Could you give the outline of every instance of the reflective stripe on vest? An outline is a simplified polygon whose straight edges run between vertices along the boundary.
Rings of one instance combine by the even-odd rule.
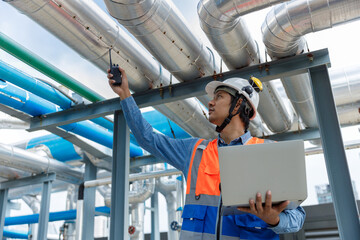
[[[199,140],[195,145],[189,167],[187,181],[187,186],[186,199],[183,214],[183,222],[180,240],[187,240],[191,237],[193,239],[200,240],[215,239],[215,231],[218,205],[220,198],[220,193],[219,186],[220,182],[219,163],[217,147],[217,139],[212,140]],[[253,214],[244,214],[238,215],[223,216],[223,226],[221,240],[256,239],[279,239],[277,234],[267,228],[267,224]],[[245,145],[258,144],[274,141],[269,140],[265,140],[253,137],[246,142]]]

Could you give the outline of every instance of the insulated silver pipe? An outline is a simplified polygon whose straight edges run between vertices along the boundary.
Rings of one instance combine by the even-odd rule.
[[[169,170],[158,171],[142,173],[132,174],[129,177],[129,181],[145,180],[146,179],[153,178],[157,178],[165,176],[177,175],[182,174],[182,172],[176,169],[167,169]],[[104,179],[100,179],[88,181],[84,182],[84,187],[86,188],[99,186],[104,185],[111,184],[111,178],[102,178]]]
[[[219,72],[219,68],[215,62],[213,53],[193,34],[182,15],[170,0],[109,0],[104,0],[110,14],[142,43],[155,58],[180,81],[187,81],[196,79],[205,75],[212,75]],[[207,98],[201,98],[201,102],[207,106]]]
[[[161,67],[161,65],[145,50],[138,44],[110,17],[98,6],[93,1],[79,0],[70,1],[60,0],[55,1],[51,0],[16,0],[7,2],[22,12],[41,25],[88,60],[105,72],[109,65],[108,51],[110,47],[114,50],[112,55],[113,61],[117,63],[126,70],[129,81],[130,88],[135,92],[170,84],[170,73]],[[168,117],[190,134],[197,137],[210,138],[216,136],[213,125],[208,122],[204,117],[196,100],[192,98],[164,105],[160,105],[155,108]],[[176,83],[177,79],[173,79],[172,83]]]
[[[320,31],[326,29],[358,19],[360,16],[360,1],[356,0],[335,0],[331,1],[327,0],[295,0],[293,1],[284,3],[273,7],[267,15],[262,27],[263,36],[263,40],[268,52],[271,57],[280,58],[289,56],[300,53],[304,50],[306,42],[303,36],[308,33]]]
[[[262,27],[263,41],[267,49],[268,54],[274,59],[291,56],[305,51],[306,42],[303,36],[308,33],[315,32],[354,20],[360,18],[360,1],[356,0],[337,0],[333,1],[323,0],[297,0],[274,6],[267,15]],[[306,73],[301,75],[289,77],[282,79],[287,94],[297,112],[301,117],[305,125],[311,127],[316,127],[317,124],[312,97],[309,78]]]
[[[165,197],[167,205],[168,221],[168,239],[170,240],[174,240],[179,239],[179,232],[175,231],[170,228],[170,225],[172,222],[177,220],[176,215],[177,210],[176,205],[176,198],[182,196],[176,196],[174,195],[176,190],[176,180],[167,180],[163,178],[157,181],[156,188],[158,192],[159,192]]]
[[[155,179],[153,178],[151,179],[144,180],[140,181],[137,181],[133,183],[134,187],[134,189],[130,191],[129,192],[129,203],[134,204],[142,203],[153,195],[155,187]]]
[[[261,59],[256,41],[252,37],[245,21],[240,16],[252,10],[258,10],[280,2],[279,0],[275,1],[266,0],[260,1],[251,1],[229,0],[224,1],[206,0],[201,0],[198,5],[198,13],[200,20],[201,27],[216,50],[222,58],[229,69],[235,69],[244,67],[255,64],[260,63]],[[293,123],[293,113],[287,111],[274,84],[270,82],[264,84],[264,89],[260,96],[260,101],[258,111],[264,121],[267,125],[270,131],[278,133],[288,131],[291,127]],[[256,124],[254,129],[261,129],[261,120],[252,124]],[[251,132],[258,137],[260,134]]]
[[[316,146],[318,147],[314,147],[305,149],[305,154],[308,155],[312,155],[319,154],[323,153],[323,149],[322,146]],[[358,140],[354,141],[345,142],[344,145],[345,149],[348,150],[353,149],[360,148],[360,141]]]
[[[57,179],[59,179],[73,183],[78,183],[82,181],[83,176],[83,172],[80,168],[76,168],[69,165],[53,159],[44,156],[40,156],[34,153],[11,146],[0,144],[0,164],[6,166],[11,167],[25,171],[31,173],[55,172],[57,175]]]
[[[22,121],[16,118],[10,116],[4,113],[0,112],[0,129],[26,129],[30,127],[30,124],[27,122]]]
[[[130,232],[129,230],[130,240],[144,240],[144,214],[145,208],[144,210],[145,205],[142,201],[141,203],[133,204],[131,207],[131,225],[129,229],[132,228]]]

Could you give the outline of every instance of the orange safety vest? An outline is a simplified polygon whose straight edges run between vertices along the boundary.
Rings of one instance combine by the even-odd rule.
[[[190,163],[187,178],[187,186],[186,199],[182,217],[183,217],[182,232],[181,230],[180,240],[189,240],[189,238],[202,239],[215,239],[215,233],[217,210],[220,198],[220,191],[219,187],[220,181],[220,177],[217,139],[210,141],[201,139],[195,144]],[[277,235],[271,230],[266,228],[269,226],[259,218],[251,214],[243,214],[241,215],[231,215],[223,217],[223,223],[221,240],[258,239],[279,239]],[[261,144],[265,142],[274,142],[253,137],[245,144]]]

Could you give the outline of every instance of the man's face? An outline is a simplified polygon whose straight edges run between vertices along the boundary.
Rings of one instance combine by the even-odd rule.
[[[224,91],[220,90],[215,93],[213,99],[208,103],[209,109],[209,121],[214,124],[220,126],[229,114],[229,110],[231,103],[231,95],[228,93]]]

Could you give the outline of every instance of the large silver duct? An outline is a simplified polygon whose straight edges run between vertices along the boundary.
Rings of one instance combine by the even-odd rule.
[[[268,0],[258,1],[251,1],[229,0],[225,1],[205,0],[201,0],[198,5],[198,11],[201,27],[214,47],[222,58],[229,69],[233,69],[245,67],[251,65],[260,63],[261,59],[256,41],[253,40],[245,22],[240,16],[253,10],[258,10],[280,2],[279,0],[273,1]],[[276,88],[272,82],[264,83],[264,89],[260,96],[260,102],[258,110],[262,118],[267,125],[270,131],[278,133],[287,131],[291,128],[293,121],[293,113],[286,109]],[[255,129],[260,127],[258,119]],[[260,136],[257,133],[253,135]]]
[[[176,215],[177,211],[176,202],[176,198],[181,196],[175,196],[176,187],[177,183],[176,184],[176,179],[162,178],[161,178],[157,180],[156,185],[156,190],[162,194],[165,197],[167,206],[168,220],[168,233],[167,235],[169,240],[174,240],[179,239],[179,232],[175,231],[170,228],[170,224],[174,221],[177,221],[177,217]]]
[[[24,195],[22,198],[22,199],[28,206],[32,211],[34,215],[40,212],[40,200],[35,197],[36,196]],[[30,239],[37,239],[38,229],[38,225],[37,223],[35,224],[31,224],[29,227],[29,232],[31,236]]]
[[[323,0],[296,0],[273,7],[267,15],[262,27],[263,37],[263,41],[267,49],[268,54],[274,59],[291,56],[305,51],[306,43],[304,35],[311,32],[315,32],[360,18],[360,1],[356,0],[337,0],[333,1]],[[311,127],[316,127],[317,124],[309,79],[308,74],[304,74],[281,79],[286,90],[288,96],[297,112],[301,117],[305,125]]]
[[[334,69],[330,69],[329,71],[331,82],[333,92],[339,118],[340,124],[345,125],[352,125],[360,123],[360,80],[359,65],[355,65],[353,66],[349,66],[342,68]]]
[[[7,2],[28,16],[53,34],[80,54],[105,72],[109,65],[108,49],[113,47],[113,62],[117,63],[126,70],[129,81],[130,88],[135,92],[170,84],[170,73],[161,67],[161,66],[151,55],[138,44],[98,6],[93,1],[77,0],[72,1],[56,0],[27,0],[23,1],[17,0]],[[214,128],[204,117],[200,105],[194,98],[158,106],[155,108],[168,117],[180,126],[191,135],[204,138],[211,138],[216,136]],[[173,83],[178,82],[174,78]]]
[[[30,125],[29,123],[13,117],[7,114],[0,112],[0,129],[26,129],[30,127]]]
[[[34,153],[27,151],[11,146],[0,144],[0,164],[6,166],[22,170],[31,173],[55,172],[57,175],[57,179],[74,183],[78,183],[82,181],[83,175],[83,171],[79,168],[72,167],[69,165],[53,159],[44,156],[40,156]]]
[[[137,203],[132,205],[131,208],[131,225],[129,228],[130,240],[144,240],[144,216],[145,206],[144,202],[140,202],[142,203]]]
[[[212,53],[190,30],[181,14],[171,0],[135,0],[104,0],[110,14],[142,43],[153,56],[168,70],[177,78],[181,81],[186,81],[201,77],[205,75],[211,75],[219,71],[214,59],[214,55]],[[201,102],[206,105],[209,99],[201,97]]]
[[[152,196],[154,192],[155,186],[155,178],[151,179],[149,179],[141,181],[137,181],[133,183],[134,187],[133,190],[129,191],[129,203],[131,204],[135,204],[143,202]]]

